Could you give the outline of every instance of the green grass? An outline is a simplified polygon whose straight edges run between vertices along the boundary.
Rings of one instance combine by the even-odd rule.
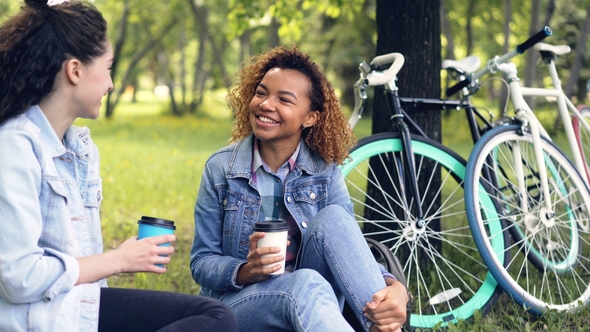
[[[177,241],[174,245],[176,251],[166,273],[161,275],[147,273],[127,274],[109,277],[110,286],[121,287],[146,288],[191,293],[198,292],[198,286],[192,279],[189,267],[190,251],[194,230],[193,211],[204,163],[211,154],[219,148],[226,145],[231,131],[231,120],[226,117],[219,119],[208,117],[199,118],[190,116],[178,117],[158,114],[165,104],[157,102],[141,102],[137,104],[122,104],[117,111],[115,119],[80,120],[75,124],[88,126],[101,154],[101,173],[104,197],[101,208],[102,227],[105,250],[112,250],[129,237],[137,234],[137,220],[143,215],[155,216],[175,220]]]
[[[80,120],[75,124],[88,126],[101,153],[101,158],[104,198],[101,209],[103,237],[106,250],[112,250],[132,235],[137,235],[137,221],[143,214],[175,220],[177,227],[176,251],[166,273],[162,275],[143,273],[118,275],[108,278],[109,286],[165,290],[186,293],[196,293],[199,287],[192,279],[189,267],[189,258],[194,228],[193,211],[204,163],[213,152],[227,144],[231,128],[231,117],[219,95],[211,95],[207,101],[210,112],[199,117],[192,116],[176,117],[161,113],[167,106],[165,102],[152,100],[148,95],[140,95],[140,102],[133,104],[124,99],[118,108],[114,119],[108,120],[102,117],[96,121]],[[539,318],[531,317],[504,294],[488,315],[476,315],[473,320],[449,326],[448,331],[563,331],[573,330],[588,331],[590,324],[588,307],[576,314],[561,314],[550,312]],[[466,158],[472,146],[466,126],[463,113],[453,112],[448,116],[443,116],[443,143],[451,146]],[[360,138],[370,133],[370,119],[364,119],[355,131]]]

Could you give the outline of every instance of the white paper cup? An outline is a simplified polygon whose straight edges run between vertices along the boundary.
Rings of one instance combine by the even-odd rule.
[[[281,256],[286,257],[286,249],[288,237],[288,224],[284,221],[267,221],[255,223],[254,232],[265,232],[265,236],[257,241],[257,247],[280,247],[280,253],[269,254],[263,255],[262,258],[283,255]],[[271,274],[272,275],[276,275],[283,274],[285,270],[285,258],[281,262],[277,262],[263,266],[265,269],[276,265],[277,264],[281,264],[281,269]]]

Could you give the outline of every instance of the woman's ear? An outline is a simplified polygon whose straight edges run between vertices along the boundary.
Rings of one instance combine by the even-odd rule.
[[[82,65],[81,61],[77,59],[73,58],[68,60],[67,59],[65,66],[65,73],[68,80],[68,81],[74,85],[76,85],[79,83],[82,73],[81,74]]]
[[[319,119],[319,115],[321,113],[318,111],[311,111],[311,112],[307,114],[306,118],[303,124],[303,128],[304,126],[305,128],[314,126]]]

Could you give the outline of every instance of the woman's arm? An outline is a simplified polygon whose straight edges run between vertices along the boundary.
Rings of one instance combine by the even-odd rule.
[[[46,250],[38,245],[42,233],[43,227],[40,199],[42,178],[40,157],[43,153],[32,136],[26,132],[13,130],[0,131],[0,222],[2,226],[0,233],[0,296],[12,303],[29,303],[49,299],[56,294],[68,291],[73,287],[78,277],[78,265],[75,258],[55,250]]]
[[[218,291],[240,290],[242,288],[236,281],[239,267],[247,261],[224,254],[223,245],[224,219],[224,210],[223,201],[228,189],[227,183],[220,180],[217,184],[214,179],[225,179],[225,173],[224,169],[228,163],[222,158],[212,161],[215,156],[206,163],[203,173],[195,207],[195,225],[194,238],[191,253],[191,261],[190,265],[193,278],[202,287]]]
[[[166,268],[157,266],[154,264],[168,264],[170,260],[170,256],[174,251],[174,247],[170,246],[157,246],[161,244],[175,241],[176,237],[173,235],[160,235],[162,236],[151,237],[139,240],[134,236],[127,240],[116,249],[105,253],[77,258],[80,273],[76,285],[86,283],[94,282],[119,273],[134,272],[147,272],[162,273],[166,272]],[[159,255],[167,255],[164,257]]]

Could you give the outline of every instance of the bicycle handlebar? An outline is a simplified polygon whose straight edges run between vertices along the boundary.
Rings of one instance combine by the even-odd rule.
[[[453,86],[447,89],[445,93],[447,97],[449,97],[460,91],[462,89],[467,86],[471,83],[471,79],[468,77]]]
[[[531,37],[526,41],[516,47],[517,52],[520,54],[524,53],[527,49],[539,42],[545,38],[552,35],[552,30],[547,26],[546,25],[543,29]]]
[[[399,53],[388,53],[390,54],[381,55],[374,58],[371,63],[371,66],[377,66],[388,63],[392,63],[390,67],[380,75],[369,75],[366,77],[367,83],[370,86],[384,85],[394,79],[394,78],[402,67],[405,61],[403,55]]]
[[[496,57],[492,60],[488,61],[488,64],[483,68],[467,77],[466,79],[447,89],[445,93],[447,97],[448,97],[456,93],[474,81],[486,74],[495,70],[497,66],[508,61],[517,55],[522,53],[534,45],[552,34],[552,30],[546,25],[542,30],[532,36],[513,50],[505,54],[500,57]]]

